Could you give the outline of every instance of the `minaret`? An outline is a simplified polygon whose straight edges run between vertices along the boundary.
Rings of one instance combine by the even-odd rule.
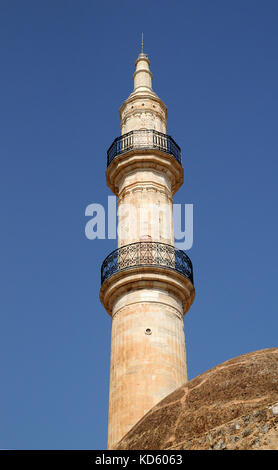
[[[193,274],[190,259],[182,250],[175,250],[172,214],[173,196],[183,182],[183,173],[180,148],[166,132],[167,108],[152,89],[152,74],[149,67],[150,62],[143,50],[136,59],[134,76],[134,90],[120,108],[121,136],[115,139],[107,153],[107,185],[118,198],[118,248],[106,257],[101,269],[101,282],[100,299],[112,319],[111,360],[109,410],[108,448],[112,449],[116,444],[152,407],[187,380],[187,372],[184,327],[184,316],[194,300]]]

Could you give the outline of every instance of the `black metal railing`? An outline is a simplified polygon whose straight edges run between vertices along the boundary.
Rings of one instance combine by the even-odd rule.
[[[157,149],[161,151],[171,155],[181,164],[181,150],[174,140],[170,136],[154,130],[135,130],[116,138],[112,144],[109,148],[107,152],[107,168],[115,157],[119,155],[123,154],[131,150],[138,149]]]
[[[104,261],[101,268],[101,284],[115,273],[121,271],[131,268],[142,266],[155,266],[167,268],[175,270],[182,274],[193,282],[193,268],[190,258],[181,250],[174,249],[174,246],[163,243],[146,241],[142,242],[138,242],[123,246],[109,254]]]

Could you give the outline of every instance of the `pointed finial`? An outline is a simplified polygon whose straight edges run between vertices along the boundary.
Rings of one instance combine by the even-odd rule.
[[[142,31],[141,49],[141,53],[143,53],[144,39],[144,34]]]

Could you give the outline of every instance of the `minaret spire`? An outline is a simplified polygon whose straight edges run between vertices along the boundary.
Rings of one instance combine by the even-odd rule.
[[[141,42],[141,47],[135,63],[135,70],[133,75],[134,89],[127,99],[120,108],[121,128],[121,132],[122,134],[141,129],[152,129],[166,134],[167,120],[167,108],[163,102],[152,89],[152,73],[150,69],[150,61],[144,49],[144,34],[142,31]]]
[[[152,90],[152,74],[150,70],[150,62],[147,54],[143,52],[144,43],[143,42],[143,34],[142,32],[141,50],[135,63],[136,69],[133,76],[134,82],[134,91],[137,91],[139,89],[138,91],[143,91]]]

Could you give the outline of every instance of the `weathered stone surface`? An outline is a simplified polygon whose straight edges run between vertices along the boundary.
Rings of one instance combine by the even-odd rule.
[[[184,385],[165,398],[142,418],[126,435],[117,445],[115,449],[213,449],[217,450],[232,449],[278,449],[278,348],[272,348],[246,354],[230,360],[202,374]]]

